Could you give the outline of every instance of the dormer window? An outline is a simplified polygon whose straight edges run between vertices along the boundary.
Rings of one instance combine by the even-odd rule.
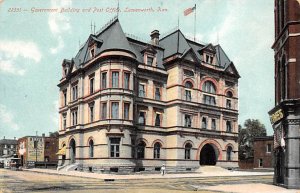
[[[95,49],[93,47],[90,51],[90,55],[92,59],[93,58],[95,57]]]
[[[152,66],[153,64],[154,58],[150,56],[147,56],[147,65]]]
[[[213,56],[209,55],[206,55],[206,63],[213,64]]]

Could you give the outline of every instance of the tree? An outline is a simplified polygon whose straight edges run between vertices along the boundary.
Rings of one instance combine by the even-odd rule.
[[[264,125],[257,119],[247,119],[244,123],[244,127],[242,128],[239,124],[239,134],[238,138],[239,150],[239,159],[245,159],[251,157],[253,157],[253,142],[255,137],[262,137],[266,136],[266,129]]]

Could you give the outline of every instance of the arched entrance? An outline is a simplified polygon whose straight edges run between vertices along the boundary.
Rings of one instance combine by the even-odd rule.
[[[75,163],[76,151],[76,144],[74,139],[71,139],[70,143],[69,147],[70,145],[70,161],[71,163]]]
[[[216,153],[214,148],[211,144],[207,144],[203,146],[200,153],[200,165],[216,165],[217,158]]]

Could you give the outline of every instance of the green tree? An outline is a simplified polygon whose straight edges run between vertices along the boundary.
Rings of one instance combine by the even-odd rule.
[[[244,127],[241,127],[239,124],[239,134],[238,138],[239,148],[239,159],[246,159],[250,157],[253,157],[253,142],[255,137],[262,137],[266,136],[266,129],[264,125],[257,119],[247,119],[244,123]]]

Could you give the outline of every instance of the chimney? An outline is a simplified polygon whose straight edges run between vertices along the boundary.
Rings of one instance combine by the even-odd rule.
[[[16,137],[14,137],[14,140],[16,140]]]
[[[5,136],[2,138],[5,139]]]
[[[154,45],[158,45],[159,43],[159,35],[160,35],[158,30],[153,30],[155,31],[152,31],[150,35],[151,39],[151,43]]]
[[[42,133],[42,137],[45,138],[45,133]]]

